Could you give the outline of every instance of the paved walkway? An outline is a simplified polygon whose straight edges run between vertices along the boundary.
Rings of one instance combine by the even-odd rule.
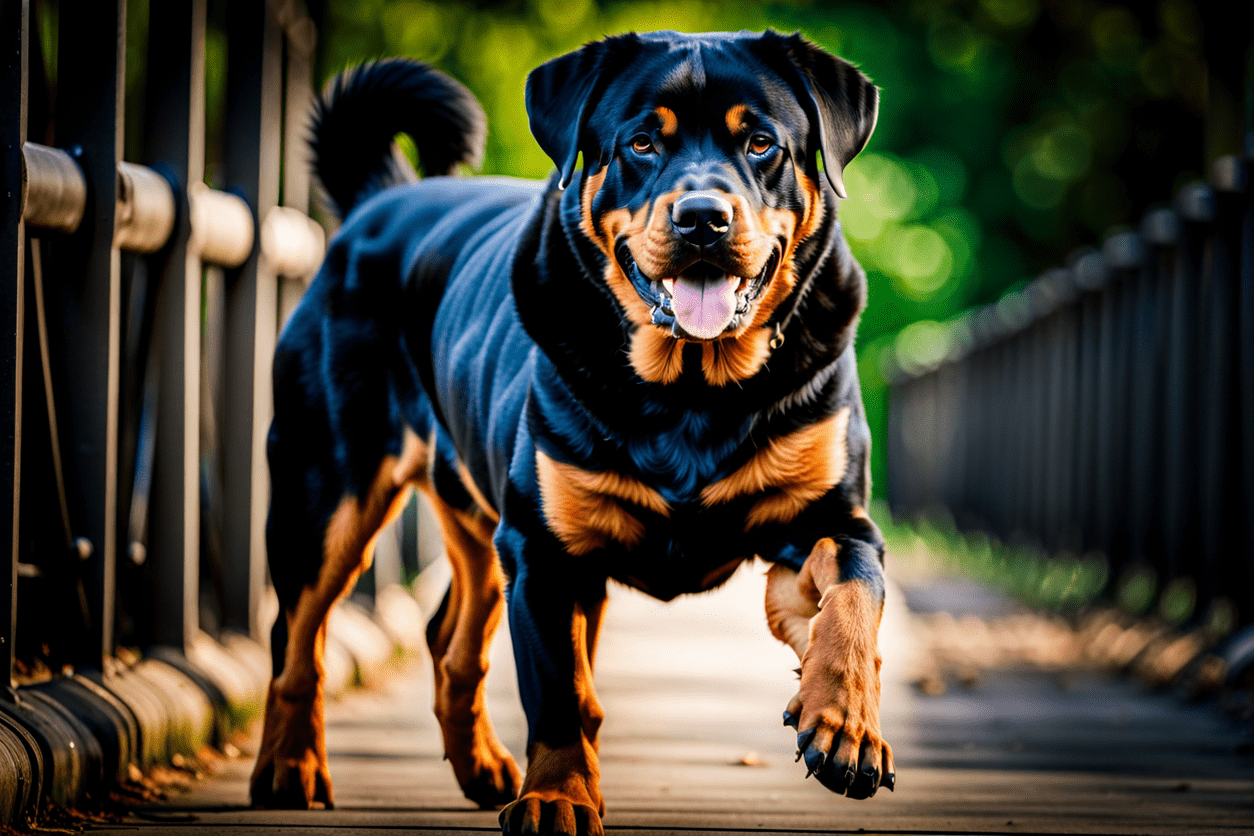
[[[795,689],[795,656],[768,635],[762,609],[763,578],[761,565],[741,570],[723,590],[665,605],[621,587],[613,591],[595,680],[607,714],[601,746],[607,831],[631,834],[744,831],[921,834],[1254,834],[1254,758],[1237,750],[1247,733],[1207,707],[1185,707],[1165,696],[1147,695],[1132,684],[1095,676],[1001,673],[984,676],[974,689],[929,698],[905,683],[916,638],[900,594],[891,594],[881,634],[884,663],[883,720],[897,760],[898,789],[859,803],[831,795],[793,761],[794,735],[779,722],[781,711]],[[295,813],[246,810],[248,760],[231,763],[222,774],[166,805],[139,810],[125,825],[94,828],[92,833],[354,834],[496,830],[495,813],[476,810],[462,798],[442,754],[432,710],[428,661],[414,661],[383,686],[335,701],[328,709],[328,744],[338,809]],[[489,683],[491,709],[502,739],[521,761],[526,736],[505,635],[497,640]]]

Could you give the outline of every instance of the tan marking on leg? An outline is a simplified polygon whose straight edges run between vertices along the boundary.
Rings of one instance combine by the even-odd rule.
[[[572,620],[572,637],[575,656],[574,686],[578,696],[582,732],[578,742],[555,749],[540,741],[533,743],[528,752],[528,767],[519,799],[501,812],[500,821],[505,832],[540,832],[541,819],[553,819],[552,832],[573,836],[578,833],[595,834],[603,832],[601,822],[605,808],[599,785],[598,735],[604,714],[595,693],[592,676],[592,666],[604,605],[604,597],[587,605],[575,604]]]
[[[537,474],[546,524],[562,541],[571,555],[581,555],[602,547],[611,539],[632,547],[644,536],[644,525],[622,506],[620,499],[664,516],[669,516],[669,506],[661,495],[638,480],[612,472],[592,473],[567,463],[555,461],[541,451],[536,452]]]
[[[881,657],[876,643],[883,603],[874,601],[865,582],[839,580],[838,546],[828,537],[818,541],[798,574],[777,564],[768,575],[766,606],[772,633],[793,648],[801,660],[800,688],[786,709],[798,717],[799,731],[815,730],[812,746],[831,753],[834,762],[857,771],[862,745],[870,746],[881,775],[894,771],[891,748],[882,737],[879,719]]]
[[[653,111],[660,121],[660,133],[665,137],[669,138],[675,136],[678,130],[678,120],[674,111],[668,107],[660,106]]]
[[[741,496],[777,491],[759,500],[750,511],[746,521],[746,530],[770,522],[790,522],[808,505],[828,492],[843,479],[848,462],[847,431],[851,408],[845,407],[828,419],[773,439],[747,462],[727,477],[706,487],[702,493],[703,503],[708,506],[729,502]]]
[[[818,612],[817,606],[801,593],[798,573],[780,564],[775,564],[768,570],[765,598],[765,606],[768,625],[773,636],[793,649],[800,661],[809,645],[809,622]]]
[[[482,518],[453,509],[431,491],[427,492],[439,523],[453,575],[448,607],[431,646],[435,684],[435,712],[441,728],[445,752],[465,797],[484,807],[497,807],[515,798],[521,781],[516,764],[497,736],[487,712],[484,685],[489,665],[489,649],[503,612],[504,577]]]
[[[604,598],[598,605],[590,605],[590,612],[585,612],[582,605],[576,603],[572,625],[576,663],[574,684],[578,698],[583,734],[596,752],[598,746],[599,731],[605,716],[595,692],[592,669],[594,647],[589,641],[595,642],[598,635],[604,607]]]
[[[632,334],[629,355],[631,365],[639,377],[645,381],[666,384],[674,383],[680,376],[683,368],[683,348],[686,342],[674,338],[660,328],[650,325],[636,328]]]
[[[583,834],[590,836],[603,836],[604,801],[599,789],[599,764],[596,753],[589,741],[581,737],[581,741],[558,748],[551,748],[543,743],[535,743],[529,749],[528,766],[521,797],[501,811],[499,819],[503,831],[510,834],[550,832],[564,836]],[[552,820],[551,828],[542,828],[542,819]]]
[[[460,481],[485,517],[490,520],[493,526],[500,521],[499,513],[481,492],[465,465],[459,460],[457,470]]]
[[[405,480],[415,477],[424,456],[421,446],[407,439],[405,461],[389,456],[382,461],[364,498],[346,497],[330,518],[324,536],[322,565],[315,583],[302,589],[295,606],[284,614],[289,628],[283,670],[269,685],[262,743],[250,783],[253,802],[258,805],[307,808],[319,802],[333,806],[333,796],[326,760],[323,720],[324,655],[327,613],[337,600],[347,592],[370,561],[374,539],[385,522],[402,508]]]

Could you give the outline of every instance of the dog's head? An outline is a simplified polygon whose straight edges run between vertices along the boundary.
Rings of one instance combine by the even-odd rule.
[[[527,104],[532,132],[559,169],[561,186],[569,185],[582,152],[581,229],[606,255],[605,281],[634,325],[674,341],[733,341],[766,324],[795,285],[792,260],[797,245],[815,230],[829,206],[820,179],[825,175],[835,193],[844,197],[842,169],[865,145],[876,122],[878,91],[856,68],[800,37],[769,32],[688,35],[671,32],[623,35],[596,42],[537,67],[527,81]]]

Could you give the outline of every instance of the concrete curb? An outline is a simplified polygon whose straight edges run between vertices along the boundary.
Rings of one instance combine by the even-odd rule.
[[[271,672],[269,649],[245,635],[225,633],[217,639],[201,632],[186,648],[152,647],[143,656],[108,660],[104,671],[84,671],[13,689],[8,700],[0,698],[0,825],[33,825],[46,806],[93,808],[105,803],[111,791],[140,778],[143,771],[193,758],[207,746],[224,747],[233,733],[261,716]],[[373,613],[348,600],[337,605],[329,619],[325,661],[328,696],[335,696],[353,685],[377,683],[387,676],[392,662],[399,655],[421,651],[424,644],[424,612],[411,592],[397,585],[378,592]]]

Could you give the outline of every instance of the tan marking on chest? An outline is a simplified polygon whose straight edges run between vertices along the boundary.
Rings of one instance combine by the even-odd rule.
[[[656,383],[669,384],[678,379],[682,371],[684,341],[672,337],[659,328],[650,326],[637,327],[631,337],[629,356],[632,367],[643,380]]]
[[[713,386],[723,386],[753,377],[767,361],[770,355],[771,330],[759,326],[736,338],[728,338],[702,344],[702,369],[706,382]]]
[[[843,479],[848,463],[847,432],[851,408],[845,407],[828,419],[774,439],[732,474],[706,487],[702,493],[703,503],[708,506],[726,503],[742,496],[765,494],[752,507],[746,519],[745,530],[771,522],[790,522],[811,503],[824,495]]]
[[[613,472],[592,473],[571,464],[555,461],[542,452],[537,451],[536,462],[543,511],[547,525],[560,539],[572,555],[582,555],[603,547],[612,539],[629,547],[636,545],[644,536],[644,525],[621,504],[626,502],[668,517],[671,509],[664,498],[639,480]]]

